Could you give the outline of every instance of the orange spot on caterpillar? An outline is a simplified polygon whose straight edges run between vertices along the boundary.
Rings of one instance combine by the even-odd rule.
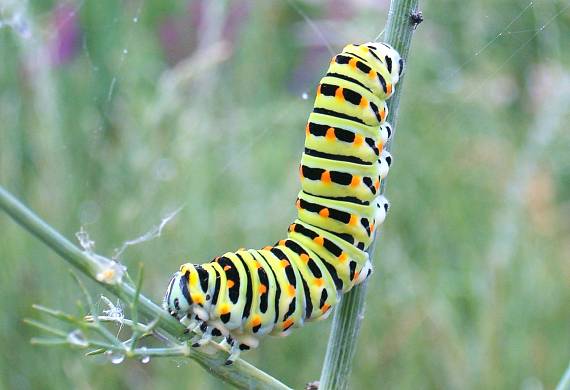
[[[296,224],[291,224],[289,227],[289,231],[291,232],[295,232],[295,230]]]
[[[356,134],[353,142],[354,146],[358,146],[357,147],[362,145],[364,141],[364,137],[362,135],[358,134]]]
[[[254,265],[256,269],[258,269],[262,267],[262,265],[258,262],[260,261],[254,261]]]
[[[383,108],[380,113],[381,119],[383,122],[386,119],[387,113],[385,108]]]
[[[375,189],[378,191],[380,186],[380,180],[378,179],[377,178],[374,184]]]
[[[321,181],[325,183],[326,184],[330,184],[331,182],[330,172],[326,170],[322,173],[321,177]]]
[[[193,302],[199,304],[204,304],[205,298],[203,295],[199,294],[191,294],[192,303]]]
[[[372,234],[373,231],[374,233],[375,225],[373,222],[370,226],[370,230]]]
[[[294,286],[290,284],[288,287],[288,293],[290,297],[293,297],[295,295],[296,291],[295,287]]]
[[[368,107],[368,100],[364,97],[362,95],[359,105],[360,108],[364,109]]]
[[[232,268],[230,265],[227,265],[223,267],[223,270],[226,271]]]
[[[352,279],[357,280],[359,277],[359,273],[357,270],[354,275],[354,278]]]
[[[370,70],[368,73],[369,78],[374,79],[377,77],[377,72],[373,70]]]
[[[352,215],[351,214],[350,219],[348,224],[352,226],[355,226],[357,223],[358,217],[357,219],[356,215]]]
[[[317,88],[317,97],[320,96],[321,92],[321,84],[319,84]]]
[[[383,149],[383,145],[384,146],[382,141],[381,140],[377,143],[377,147],[379,151],[379,153],[381,153]]]
[[[267,246],[263,247],[263,250],[268,250],[272,249],[272,246]]]
[[[261,317],[258,315],[254,315],[251,321],[251,326],[254,327],[261,325]]]
[[[353,69],[355,70],[357,65],[358,60],[355,58],[351,58],[349,61],[348,65]]]
[[[300,200],[301,199],[297,199],[296,203],[295,204],[297,209],[301,209]]]
[[[302,166],[303,165],[299,165],[299,174],[301,179],[304,179],[303,171]]]
[[[294,323],[292,319],[288,319],[284,322],[283,323],[283,329],[285,329],[291,327]]]
[[[300,256],[301,262],[302,260],[305,264],[308,263],[309,259],[310,259],[308,255],[304,253],[303,252]]]
[[[307,138],[310,134],[310,131],[309,124],[308,122],[305,129],[306,134]]]
[[[226,304],[222,304],[224,305],[221,305],[219,311],[221,315],[224,315],[230,313],[230,306]]]
[[[226,282],[227,288],[229,288],[230,289],[234,287],[235,283],[233,280],[227,280],[227,284]]]
[[[336,140],[336,137],[334,128],[330,127],[327,130],[326,134],[325,136],[327,140],[332,141]]]
[[[359,176],[353,176],[351,181],[350,186],[354,188],[361,184],[361,180]]]
[[[344,262],[348,259],[348,255],[344,252],[343,251],[339,257],[338,256],[338,261],[342,263]]]
[[[289,266],[290,266],[290,262],[286,259],[282,259],[280,262],[282,267],[285,268]]]
[[[393,89],[392,84],[387,84],[387,94],[389,95],[391,94]]]
[[[324,284],[324,282],[323,278],[316,278],[314,281],[314,285],[318,287],[322,287]]]
[[[278,243],[279,246],[281,246],[285,245],[285,240],[283,239],[284,240],[280,240]]]
[[[343,89],[342,87],[338,87],[335,92],[335,98],[340,101],[343,102],[344,100]]]
[[[329,212],[328,208],[324,208],[319,211],[319,215],[324,218],[328,218],[329,216]]]
[[[314,238],[313,241],[319,245],[322,246],[324,245],[324,238],[322,236],[318,236]]]
[[[260,284],[259,289],[259,294],[261,294],[261,295],[266,293],[267,291],[267,286],[263,284]]]
[[[321,309],[321,311],[323,314],[327,312],[330,308],[331,306],[328,304],[324,304]]]

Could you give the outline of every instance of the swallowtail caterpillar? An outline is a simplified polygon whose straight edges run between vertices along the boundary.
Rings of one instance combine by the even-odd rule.
[[[368,43],[360,45],[349,45],[333,58],[327,72],[318,85],[314,107],[305,129],[305,147],[299,170],[301,187],[296,203],[298,217],[289,227],[287,237],[262,249],[241,250],[226,253],[205,264],[183,264],[170,280],[163,304],[172,316],[187,323],[189,328],[201,334],[201,338],[192,345],[198,347],[215,337],[222,337],[231,349],[226,363],[231,364],[242,351],[257,347],[261,337],[268,334],[287,335],[294,327],[300,327],[306,322],[326,318],[345,292],[363,281],[373,272],[366,250],[373,240],[375,230],[384,222],[389,206],[387,200],[379,194],[381,183],[388,173],[393,158],[383,147],[392,135],[392,129],[386,118],[388,113],[386,101],[393,93],[404,67],[403,61],[396,50],[384,43]]]

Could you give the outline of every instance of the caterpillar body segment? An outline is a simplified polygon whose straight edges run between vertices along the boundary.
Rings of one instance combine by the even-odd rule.
[[[344,80],[331,77],[325,77],[321,81],[317,89],[314,112],[332,115],[336,116],[369,126],[376,126],[384,122],[387,115],[388,111],[385,101],[378,99],[371,93],[350,82]]]
[[[313,226],[327,226],[327,230],[338,235],[347,235],[352,237],[355,241],[364,242],[366,248],[371,240],[371,227],[374,223],[375,209],[369,205],[355,204],[346,204],[350,202],[313,196],[301,191],[298,200],[298,213],[299,219]]]
[[[381,184],[392,164],[392,157],[384,148],[394,131],[386,120],[388,110],[385,100],[391,96],[403,70],[404,64],[398,53],[388,45],[381,43],[369,43],[361,45],[349,45],[333,58],[326,74],[318,85],[314,107],[305,129],[305,147],[299,170],[301,188],[296,203],[299,217],[289,226],[287,237],[266,248],[228,252],[204,264],[183,264],[170,280],[163,304],[172,316],[187,323],[190,329],[201,334],[192,345],[198,348],[213,338],[222,337],[229,350],[228,364],[234,361],[242,351],[257,347],[262,335],[286,335],[294,328],[303,326],[305,322],[327,318],[344,293],[367,278],[373,270],[366,250],[373,240],[375,232],[384,221],[390,205],[380,193]]]
[[[343,293],[350,290],[357,280],[355,276],[359,275],[361,270],[365,268],[365,264],[369,263],[369,256],[365,251],[358,248],[350,241],[346,240],[335,235],[327,235],[325,231],[313,226],[309,226],[298,220],[289,227],[289,236],[311,251],[322,255],[320,259],[329,272],[333,281],[336,291]]]
[[[302,189],[308,193],[319,196],[338,197],[352,197],[361,199],[365,202],[369,202],[377,197],[377,189],[374,185],[381,172],[379,164],[371,163],[362,164],[352,162],[333,160],[327,159],[323,157],[316,157],[306,152],[302,157],[300,171]],[[328,164],[328,169],[320,168]]]

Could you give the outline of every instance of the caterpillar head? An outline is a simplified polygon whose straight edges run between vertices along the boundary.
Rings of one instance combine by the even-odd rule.
[[[163,308],[168,311],[170,315],[179,320],[187,314],[190,308],[189,301],[188,280],[187,276],[178,271],[171,278],[163,300]]]
[[[207,311],[204,307],[209,304],[210,299],[209,288],[210,275],[202,266],[190,264],[183,264],[178,272],[173,275],[169,283],[163,302],[163,308],[169,312],[174,317],[179,320],[188,315],[194,314],[204,321],[208,319]]]
[[[393,84],[396,84],[401,76],[404,70],[404,61],[396,50],[386,43],[375,42],[365,44],[385,65],[392,78]]]

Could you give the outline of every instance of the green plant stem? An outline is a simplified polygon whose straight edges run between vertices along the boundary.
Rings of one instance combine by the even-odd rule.
[[[566,370],[556,388],[556,390],[569,390],[570,388],[570,364],[569,364]]]
[[[56,252],[73,266],[98,283],[103,287],[120,298],[130,302],[135,298],[136,288],[121,280],[114,284],[106,283],[97,280],[97,273],[100,268],[100,262],[94,255],[82,250],[68,240],[29,209],[0,185],[0,208],[24,228]],[[218,347],[219,351],[211,355],[203,353],[194,349],[190,349],[188,357],[196,361],[209,372],[226,382],[238,388],[249,389],[289,389],[288,387],[269,375],[240,359],[230,366],[225,366],[224,363],[227,357],[227,352]],[[137,306],[139,313],[149,318],[158,318],[158,329],[176,338],[182,335],[185,328],[182,324],[173,318],[164,309],[140,293]]]
[[[321,374],[319,390],[336,389],[344,389],[348,387],[353,358],[356,350],[357,340],[364,315],[364,311],[367,281],[351,289],[349,293],[345,294],[335,311],[327,350]],[[414,22],[411,15],[418,11],[418,0],[392,0],[390,6],[385,32],[384,41],[394,47],[401,55],[403,59],[407,61],[413,33],[418,22]],[[389,111],[389,121],[395,131],[396,128],[399,102],[403,84],[403,77],[397,86],[394,94],[387,103]],[[374,241],[367,251],[372,259],[377,240]],[[383,181],[380,193],[384,193],[386,181]],[[385,148],[389,150],[394,138]]]

